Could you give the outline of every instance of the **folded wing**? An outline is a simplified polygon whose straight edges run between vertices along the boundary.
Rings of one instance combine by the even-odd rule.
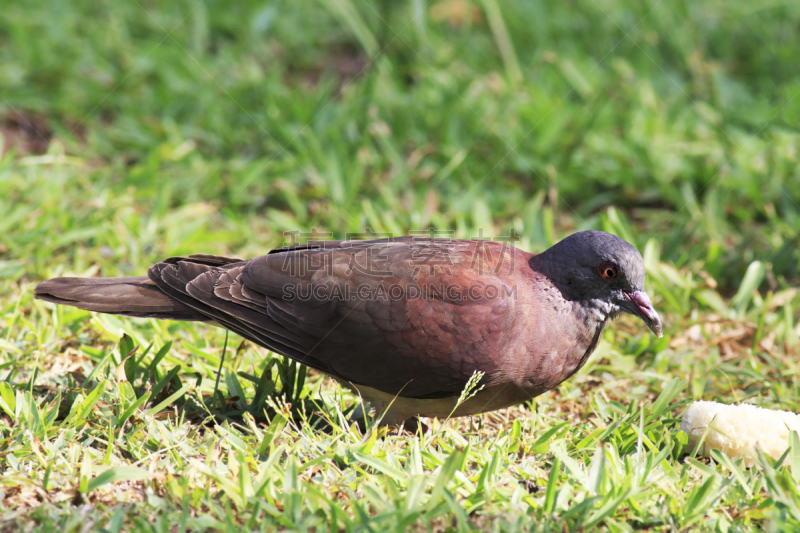
[[[249,261],[201,256],[169,259],[150,268],[149,277],[160,289],[180,303],[252,341],[344,381],[407,397],[426,398],[458,396],[475,370],[486,373],[485,381],[491,381],[500,357],[510,341],[505,333],[514,329],[516,292],[513,270],[521,252],[503,244],[478,241],[424,240],[404,238],[378,241],[329,241],[280,249]]]

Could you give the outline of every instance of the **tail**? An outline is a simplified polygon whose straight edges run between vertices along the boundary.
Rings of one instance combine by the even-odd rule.
[[[51,279],[40,284],[35,288],[35,297],[53,303],[67,305],[90,311],[135,317],[142,317],[183,321],[204,321],[209,320],[191,308],[171,298],[163,292],[147,277],[99,278],[76,278],[63,277]]]

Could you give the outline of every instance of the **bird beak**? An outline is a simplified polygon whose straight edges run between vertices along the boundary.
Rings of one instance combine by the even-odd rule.
[[[653,307],[650,299],[647,293],[643,291],[624,292],[628,301],[624,308],[628,311],[642,319],[657,337],[663,337],[662,323],[660,317]]]

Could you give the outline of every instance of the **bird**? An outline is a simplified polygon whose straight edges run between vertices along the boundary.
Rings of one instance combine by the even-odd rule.
[[[552,389],[575,374],[592,354],[608,321],[625,312],[639,317],[656,336],[662,337],[662,323],[645,288],[645,264],[638,250],[625,240],[603,231],[582,231],[570,235],[539,254],[528,253],[507,242],[412,236],[365,240],[325,240],[284,246],[249,260],[202,254],[168,258],[148,268],[147,276],[112,278],[59,277],[43,282],[34,289],[37,299],[100,313],[171,320],[204,322],[225,328],[261,346],[328,375],[357,394],[380,414],[383,426],[399,426],[426,417],[444,418],[473,415],[524,403]],[[474,393],[461,397],[469,383]]]

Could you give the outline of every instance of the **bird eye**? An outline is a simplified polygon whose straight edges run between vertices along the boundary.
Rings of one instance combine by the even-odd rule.
[[[604,262],[599,265],[598,269],[599,273],[603,279],[608,280],[613,280],[617,279],[619,271],[618,270],[618,266],[612,262]]]

